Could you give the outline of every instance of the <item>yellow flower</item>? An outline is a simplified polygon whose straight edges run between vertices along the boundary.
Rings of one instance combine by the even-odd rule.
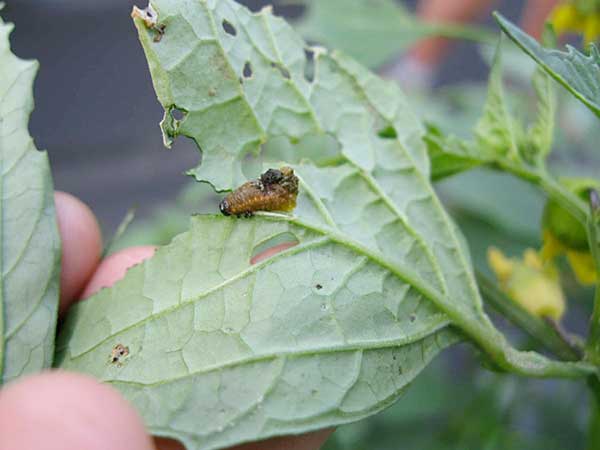
[[[543,261],[551,261],[562,255],[566,255],[568,261],[578,282],[582,285],[587,286],[595,285],[597,281],[597,275],[594,261],[591,253],[587,250],[573,249],[564,244],[550,231],[547,228],[543,233],[543,246],[540,253]]]
[[[490,247],[488,251],[488,263],[496,275],[501,289],[513,300],[533,315],[540,317],[548,317],[557,321],[563,316],[566,306],[565,297],[561,287],[558,272],[552,263],[544,263],[539,254],[534,249],[527,249],[524,253],[522,259],[508,258],[498,248]]]
[[[554,8],[553,12],[551,13],[550,20],[553,25],[555,30],[558,35],[569,33],[583,34],[585,45],[596,41],[600,34],[600,10],[596,7],[591,8],[589,7],[584,8],[577,3],[569,3],[561,4]]]

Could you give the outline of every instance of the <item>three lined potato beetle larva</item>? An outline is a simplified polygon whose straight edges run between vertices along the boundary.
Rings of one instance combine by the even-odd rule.
[[[257,211],[291,211],[295,208],[298,191],[298,178],[296,177],[292,168],[285,166],[278,169],[269,169],[261,175],[259,179],[250,181],[245,183],[234,191],[228,194],[221,202],[219,206],[222,213],[227,216],[232,215],[250,217]]]

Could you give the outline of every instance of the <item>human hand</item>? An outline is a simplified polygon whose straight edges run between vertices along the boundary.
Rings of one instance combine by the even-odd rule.
[[[149,437],[136,411],[116,390],[87,376],[55,370],[28,377],[10,384],[0,391],[0,450],[81,450],[180,450],[184,447],[175,440]],[[125,249],[100,261],[102,247],[100,230],[95,216],[87,206],[69,194],[57,192],[55,196],[56,209],[63,249],[61,276],[61,290],[59,316],[63,317],[69,306],[80,299],[85,299],[103,287],[108,287],[124,276],[127,269],[154,254],[154,247],[137,247]],[[317,450],[330,435],[331,430],[323,430],[300,436],[277,438],[262,442],[241,445],[230,450]],[[269,255],[274,252],[281,249],[270,249]]]

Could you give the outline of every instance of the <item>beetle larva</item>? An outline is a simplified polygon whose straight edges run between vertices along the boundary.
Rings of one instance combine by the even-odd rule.
[[[220,204],[220,210],[225,215],[250,216],[257,211],[290,211],[295,208],[298,191],[298,178],[296,177],[292,168],[286,166],[279,169],[270,169],[261,175],[259,179],[247,182],[226,196]]]

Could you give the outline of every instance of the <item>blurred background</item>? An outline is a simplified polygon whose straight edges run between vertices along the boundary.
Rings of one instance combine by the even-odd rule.
[[[89,204],[99,218],[105,237],[110,238],[131,206],[136,208],[136,218],[114,248],[140,243],[164,243],[186,228],[190,213],[215,211],[218,198],[207,186],[192,182],[182,173],[197,164],[201,156],[188,139],[176,141],[172,150],[164,150],[158,125],[163,112],[155,96],[146,62],[129,15],[135,0],[8,0],[2,16],[17,25],[10,41],[18,57],[39,59],[41,66],[35,86],[36,107],[29,127],[38,147],[49,151],[56,188],[76,195]],[[377,417],[340,428],[325,446],[325,450],[400,449],[529,449],[584,449],[589,412],[587,393],[581,383],[521,379],[484,370],[473,349],[462,344],[446,352],[423,373],[400,401]],[[453,134],[466,135],[480,115],[485,97],[489,66],[498,31],[485,7],[470,20],[478,28],[429,28],[415,18],[416,1],[350,0],[340,9],[338,0],[239,1],[255,11],[272,2],[276,14],[287,17],[309,41],[339,47],[383,75],[398,80],[421,116]],[[438,183],[437,189],[468,238],[476,267],[488,272],[485,256],[487,247],[495,245],[510,255],[519,255],[527,246],[539,247],[543,196],[529,185],[508,176],[486,170],[476,170]],[[597,175],[600,168],[597,119],[568,96],[561,95],[555,148],[551,163],[561,174]],[[532,98],[530,83],[532,64],[507,43],[504,57],[507,82],[517,107]],[[584,334],[591,306],[591,290],[578,287],[566,269],[564,282],[570,302],[565,327]],[[493,7],[515,22],[530,22],[546,11],[524,13],[524,3],[538,3],[542,9],[549,2],[497,1]],[[441,44],[417,45],[417,38],[438,34],[468,37]],[[496,318],[522,348],[530,345],[527,338]],[[453,0],[444,2],[452,9]]]

